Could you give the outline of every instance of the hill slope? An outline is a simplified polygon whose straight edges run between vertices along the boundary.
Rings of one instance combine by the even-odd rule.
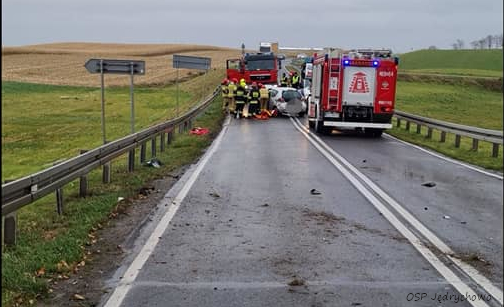
[[[497,72],[502,72],[503,68],[503,49],[494,49],[492,50],[423,50],[402,54],[400,56],[400,61],[399,68],[402,70],[412,70],[441,69],[486,70]]]

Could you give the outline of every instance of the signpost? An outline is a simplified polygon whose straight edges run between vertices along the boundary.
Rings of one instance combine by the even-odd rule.
[[[131,133],[134,133],[134,109],[133,86],[133,79],[134,75],[145,75],[145,61],[129,60],[99,59],[89,59],[84,66],[91,73],[100,73],[101,81],[101,112],[103,143],[106,144],[105,121],[104,77],[104,74],[127,74],[131,76],[130,87],[131,113]],[[108,163],[103,166],[103,183],[110,183],[110,164]],[[129,161],[128,168],[130,172],[134,170],[134,155],[135,151],[133,148],[129,153]]]
[[[177,68],[177,78],[176,82],[177,86],[177,100],[176,98],[177,106],[176,116],[180,115],[179,114],[179,87],[178,83],[179,75],[179,68],[194,69],[203,70],[208,71],[211,67],[211,58],[201,57],[187,56],[173,54],[173,68]]]

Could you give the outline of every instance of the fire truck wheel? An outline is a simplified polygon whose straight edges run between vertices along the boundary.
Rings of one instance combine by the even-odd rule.
[[[370,128],[366,128],[368,129],[365,129],[365,135],[370,137],[374,137],[376,138],[381,137],[382,133],[383,133],[383,129]]]
[[[316,120],[314,126],[315,124],[315,131],[320,134],[328,134],[332,131],[331,130],[329,127],[325,127],[323,124],[323,121],[320,121]]]

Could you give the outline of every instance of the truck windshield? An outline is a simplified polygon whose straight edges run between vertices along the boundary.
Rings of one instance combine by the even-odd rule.
[[[253,59],[255,60],[248,60],[246,66],[246,70],[270,70],[275,69],[275,61],[272,59],[257,59],[259,60]]]

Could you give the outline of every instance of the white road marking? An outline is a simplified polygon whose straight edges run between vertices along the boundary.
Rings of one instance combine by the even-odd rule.
[[[136,278],[143,266],[154,250],[161,237],[165,231],[190,189],[203,169],[218,147],[227,129],[228,124],[227,122],[209,150],[202,158],[186,183],[174,199],[170,207],[152,233],[143,247],[140,252],[129,266],[114,292],[106,302],[105,307],[119,307],[127,294]],[[229,116],[226,120],[229,121]]]
[[[358,181],[356,177],[343,167],[329,152],[339,159],[381,197],[387,201],[392,200],[399,208],[398,213],[415,227],[420,227],[424,232],[417,228],[425,237],[430,236],[429,240],[433,240],[441,247],[441,251],[450,250],[447,246],[418,221],[380,189],[366,177],[324,143],[317,136],[305,131],[307,129],[296,119],[290,119],[298,131],[299,131],[347,178],[358,191],[370,201],[375,207],[420,253],[444,278],[458,290],[461,295],[468,293],[473,296],[477,294],[468,286],[429,250],[418,238],[380,201],[373,195]],[[475,272],[469,272],[465,271],[473,280],[482,282],[481,286],[490,294],[502,304],[502,292],[494,286],[484,277],[477,273],[481,276],[470,275]],[[470,302],[472,306],[489,306],[480,300],[476,302]],[[321,144],[317,143],[314,139],[318,139]],[[408,217],[404,216],[403,213],[407,213]],[[323,147],[331,149],[326,151]],[[375,186],[380,191],[374,190]],[[424,230],[428,231],[426,235]]]
[[[478,172],[498,179],[503,180],[503,176],[486,171],[470,165],[461,162],[441,155],[428,150],[421,147],[404,141],[392,136],[388,134],[384,134],[385,137],[396,141],[404,144],[411,147],[415,148],[428,154],[449,162],[459,165]]]

